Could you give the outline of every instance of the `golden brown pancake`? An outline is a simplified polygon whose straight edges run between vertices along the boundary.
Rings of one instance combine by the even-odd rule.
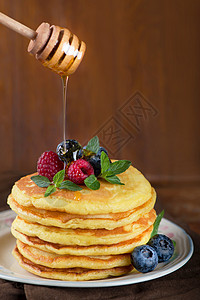
[[[14,210],[21,218],[30,222],[37,223],[48,226],[54,226],[64,228],[81,228],[100,229],[98,228],[112,229],[126,225],[135,222],[145,214],[152,210],[154,206],[156,198],[155,190],[152,188],[152,197],[148,201],[134,209],[119,213],[112,213],[101,215],[77,215],[71,214],[64,212],[54,211],[50,211],[42,209],[35,208],[34,206],[23,206],[16,202],[12,195],[9,195],[8,199],[8,203],[13,211]]]
[[[145,244],[149,241],[153,226],[150,226],[147,230],[143,232],[138,236],[136,238],[125,241],[119,243],[108,245],[91,245],[93,246],[64,245],[56,243],[47,242],[37,237],[27,235],[17,230],[12,227],[11,231],[14,237],[26,244],[48,252],[62,255],[65,254],[80,256],[81,255],[114,255],[126,253],[131,253],[135,247]]]
[[[32,236],[36,236],[46,241],[50,242],[59,243],[65,245],[75,245],[86,246],[98,244],[104,244],[102,245],[112,244],[120,242],[131,239],[139,235],[155,222],[156,214],[154,209],[147,214],[141,218],[137,221],[125,226],[119,227],[112,230],[100,229],[68,229],[60,228],[53,226],[45,226],[40,224],[34,223],[30,223],[22,219],[18,216],[13,222],[12,227],[21,232]]]
[[[17,203],[23,206],[33,206],[39,209],[58,211],[81,215],[100,214],[119,213],[128,211],[140,206],[149,200],[152,196],[152,189],[150,184],[146,178],[136,169],[131,166],[123,173],[118,175],[120,179],[125,185],[110,184],[104,180],[101,180],[101,186],[99,190],[91,190],[84,186],[83,185],[83,190],[77,192],[66,190],[59,190],[47,197],[44,197],[44,195],[46,188],[40,188],[31,180],[31,176],[37,174],[32,174],[22,178],[16,182],[12,190],[12,195]]]
[[[20,253],[26,258],[30,260],[34,263],[53,268],[81,268],[100,269],[111,268],[116,267],[127,266],[131,264],[130,255],[128,254],[112,255],[92,256],[88,256],[60,255],[53,253],[47,252],[23,243],[17,239],[17,247]]]
[[[61,268],[63,269],[55,268],[51,268],[36,264],[26,258],[21,254],[16,246],[14,250],[13,249],[13,254],[23,268],[32,273],[39,276],[52,279],[72,281],[77,281],[88,280],[101,279],[114,276],[120,276],[128,273],[133,269],[132,265],[122,267],[118,267],[105,269],[100,269],[74,268]]]

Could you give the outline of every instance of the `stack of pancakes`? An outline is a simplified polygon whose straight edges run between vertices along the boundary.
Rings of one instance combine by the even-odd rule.
[[[130,254],[135,247],[147,243],[151,234],[156,216],[154,209],[156,194],[150,184],[139,171],[131,166],[128,170],[118,176],[125,185],[110,184],[102,179],[100,189],[95,191],[85,187],[80,191],[59,190],[47,197],[43,197],[46,189],[37,186],[31,179],[32,174],[22,178],[16,182],[8,199],[9,206],[18,214],[12,225],[12,234],[17,238],[17,243],[13,253],[21,266],[32,273],[47,278],[62,280],[83,280],[100,279],[112,276],[119,276],[130,272],[133,268],[131,264]]]

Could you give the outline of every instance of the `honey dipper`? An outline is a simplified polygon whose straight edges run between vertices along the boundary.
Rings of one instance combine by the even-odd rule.
[[[71,33],[68,29],[53,25],[50,26],[48,23],[42,23],[35,31],[22,24],[0,12],[0,23],[13,30],[30,39],[31,40],[28,46],[28,51],[32,54],[46,67],[54,71],[62,76],[66,76],[70,75],[75,72],[81,61],[84,55],[86,48],[85,42],[79,40],[77,36]]]

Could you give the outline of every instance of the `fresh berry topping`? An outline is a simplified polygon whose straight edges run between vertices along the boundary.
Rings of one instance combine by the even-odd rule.
[[[79,159],[76,161],[72,162],[67,171],[68,179],[75,183],[79,185],[84,184],[84,180],[91,175],[94,175],[94,170],[90,163],[87,161],[83,159]]]
[[[56,152],[61,160],[64,162],[68,163],[67,164],[77,159],[77,155],[78,151],[82,148],[78,141],[71,139],[69,139],[64,142],[64,141],[57,146],[57,148]]]
[[[94,173],[97,178],[100,174],[101,172],[101,161],[99,156],[95,155],[93,156],[89,159],[89,163],[93,166],[94,170]]]
[[[151,238],[147,244],[154,248],[157,253],[158,257],[158,263],[168,261],[172,256],[174,252],[174,246],[172,240],[165,235],[161,234],[157,234]]]
[[[104,151],[108,156],[108,153],[106,149],[102,147],[99,147],[97,154],[95,154],[85,148],[87,147],[85,146],[79,150],[77,154],[77,159],[78,159],[82,158],[88,161],[92,165],[94,169],[94,173],[97,178],[100,175],[101,171],[101,152]]]
[[[77,159],[84,158],[82,159],[86,159],[87,153],[88,155],[86,148],[86,146],[84,146],[84,147],[79,150],[78,149],[77,155]]]
[[[135,248],[131,254],[131,262],[132,264],[135,268],[137,270],[140,272],[145,273],[152,271],[155,269],[158,263],[158,257],[156,252],[154,248],[153,248],[148,245],[143,245]]]
[[[64,169],[64,165],[62,161],[61,161],[56,153],[52,151],[45,151],[39,158],[37,164],[37,171],[39,175],[47,177],[50,181],[52,181],[55,174],[59,171],[63,169]]]
[[[107,150],[103,147],[99,147],[99,149],[96,155],[101,156],[101,152],[104,151],[108,156],[108,154]]]
[[[79,149],[81,150],[78,150],[76,158],[79,159],[84,158],[84,156],[83,149]]]
[[[106,149],[102,147],[100,147],[96,155],[91,156],[88,161],[89,161],[92,166],[93,166],[95,175],[96,177],[100,175],[101,171],[101,152],[104,151],[108,156],[108,153]]]

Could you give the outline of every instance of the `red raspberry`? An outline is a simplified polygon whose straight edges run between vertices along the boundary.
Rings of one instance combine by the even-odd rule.
[[[64,169],[64,165],[62,161],[61,161],[56,153],[52,151],[45,151],[39,158],[37,164],[37,168],[38,174],[46,177],[51,181],[52,181],[55,174],[59,171],[63,169]]]
[[[67,171],[68,179],[75,183],[79,185],[84,184],[84,180],[91,175],[94,175],[94,170],[90,163],[87,161],[83,159],[79,159],[76,161],[72,162]]]

